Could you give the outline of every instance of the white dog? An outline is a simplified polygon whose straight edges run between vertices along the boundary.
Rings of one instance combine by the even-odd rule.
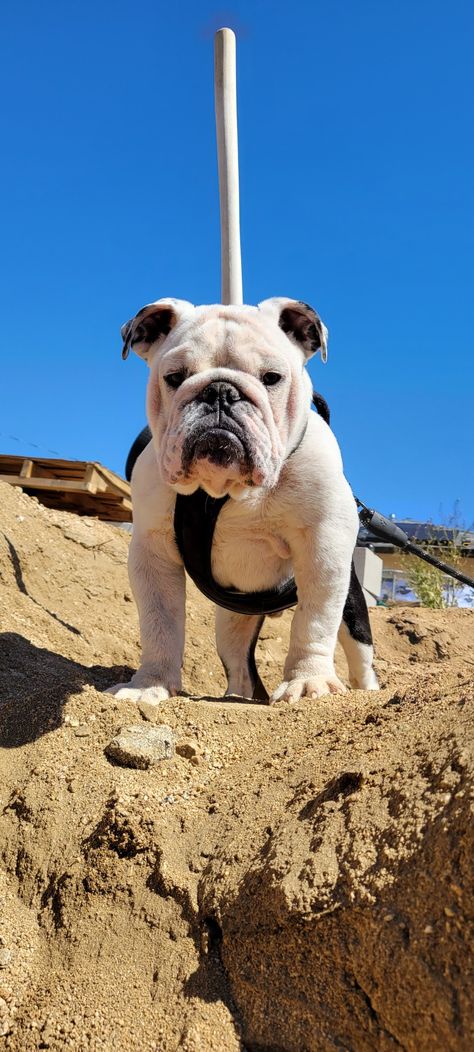
[[[147,394],[147,410],[152,439],[137,459],[132,478],[133,530],[129,561],[130,581],[139,611],[143,662],[129,683],[109,688],[115,696],[157,703],[180,691],[184,643],[185,603],[184,534],[190,563],[209,586],[206,594],[224,597],[216,609],[216,646],[228,678],[227,694],[260,699],[268,698],[255,668],[254,650],[265,612],[286,605],[280,598],[293,589],[293,604],[297,602],[282,681],[271,697],[270,702],[315,698],[347,689],[335,673],[334,652],[338,633],[348,661],[350,685],[359,689],[377,689],[370,628],[364,596],[350,564],[358,532],[356,504],[344,475],[338,444],[326,422],[311,410],[312,385],[304,364],[318,349],[325,361],[327,332],[316,312],[304,303],[277,297],[253,306],[198,306],[175,299],[162,299],[143,308],[122,329],[125,358],[131,347],[151,368]],[[201,529],[195,514],[197,496],[204,517],[208,504],[214,508],[215,529]],[[241,613],[242,593],[250,593],[250,613]],[[183,534],[186,507],[195,512]],[[181,535],[177,537],[177,500],[180,505]],[[206,570],[205,536],[209,545]]]

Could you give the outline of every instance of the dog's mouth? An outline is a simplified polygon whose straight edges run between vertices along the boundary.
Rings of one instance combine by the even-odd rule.
[[[251,459],[245,443],[233,428],[219,425],[208,427],[197,435],[189,436],[183,447],[182,464],[185,475],[189,474],[191,468],[200,460],[205,460],[219,468],[229,468],[234,465],[238,467],[239,473],[245,473],[251,470]]]

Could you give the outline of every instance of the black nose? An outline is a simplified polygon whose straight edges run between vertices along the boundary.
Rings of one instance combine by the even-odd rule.
[[[233,404],[241,399],[241,395],[238,389],[233,384],[223,381],[213,381],[201,392],[198,400],[213,407],[217,403],[224,407]]]

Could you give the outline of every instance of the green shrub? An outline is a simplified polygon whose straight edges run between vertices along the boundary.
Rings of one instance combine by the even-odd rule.
[[[443,595],[445,579],[445,575],[434,567],[415,556],[403,558],[403,566],[407,582],[419,600],[422,606],[434,609],[442,609],[447,605]]]
[[[416,556],[405,556],[402,561],[407,582],[418,598],[422,606],[434,609],[440,609],[458,605],[458,591],[463,586],[454,579],[449,577],[440,570],[426,562]],[[462,557],[461,543],[464,532],[460,530],[455,540],[450,540],[444,545],[423,545],[424,550],[455,568],[459,567]]]

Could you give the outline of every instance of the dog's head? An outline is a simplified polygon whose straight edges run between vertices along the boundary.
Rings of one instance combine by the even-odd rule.
[[[305,303],[276,297],[253,306],[195,306],[182,300],[164,299],[143,307],[122,329],[124,358],[131,349],[148,362],[151,372],[147,395],[147,413],[163,479],[180,493],[189,493],[200,487],[215,498],[228,494],[237,497],[249,486],[273,487],[277,483],[282,464],[303,435],[310,404],[312,385],[304,366],[309,358],[319,350],[326,361],[327,332],[316,312]]]

